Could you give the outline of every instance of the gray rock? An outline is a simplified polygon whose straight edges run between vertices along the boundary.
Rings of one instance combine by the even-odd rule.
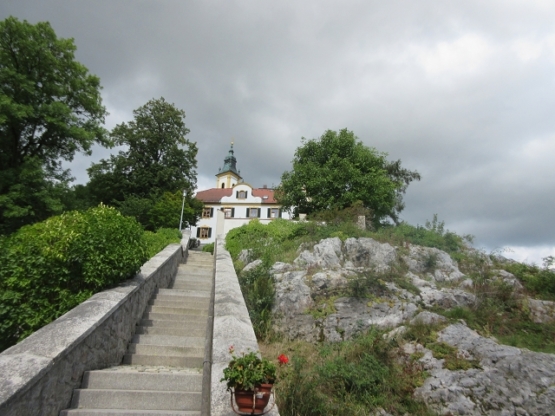
[[[276,292],[275,297],[274,313],[281,315],[279,316],[290,317],[299,314],[303,314],[307,309],[313,306],[314,302],[312,298],[310,289],[306,283],[306,271],[290,271],[292,272],[279,273],[274,275],[275,287]]]
[[[294,262],[298,266],[312,267],[315,266],[325,268],[340,268],[343,257],[342,252],[342,243],[340,239],[336,237],[322,240],[313,247],[313,251],[312,253],[305,249]]]
[[[294,267],[290,264],[281,262],[277,262],[271,267],[270,272],[272,274],[283,273],[283,272],[292,270]]]
[[[354,267],[362,267],[369,268],[378,272],[388,270],[393,263],[397,261],[397,249],[386,243],[382,244],[370,238],[358,238],[360,239],[350,238],[345,241],[344,249],[345,251],[345,260],[349,261]]]
[[[530,311],[530,317],[534,323],[547,323],[555,321],[555,302],[528,298],[527,300]]]
[[[252,254],[252,250],[250,250],[242,249],[238,256],[238,260],[239,260],[245,264],[246,264],[250,263]]]
[[[449,309],[460,306],[469,306],[475,304],[477,298],[472,294],[460,289],[453,289],[447,288],[437,289],[433,287],[424,287],[420,289],[420,296],[424,305],[427,307],[440,307],[444,309]]]
[[[312,276],[311,281],[314,286],[314,290],[318,292],[322,292],[346,286],[348,281],[345,275],[351,275],[352,273],[345,271],[326,270],[326,271],[316,273]]]
[[[422,311],[424,312],[421,312],[409,322],[414,325],[414,324],[418,323],[426,325],[430,325],[445,322],[448,320],[444,317],[435,313],[427,311]]]
[[[383,335],[384,339],[386,339],[390,340],[401,336],[405,334],[407,330],[407,326],[400,326]]]
[[[493,273],[495,273],[495,279],[501,280],[507,284],[511,286],[516,290],[520,290],[524,289],[518,278],[511,273],[504,270],[494,270]]]
[[[437,289],[437,287],[433,281],[428,281],[420,278],[411,272],[408,272],[406,276],[420,291],[420,297],[425,307],[441,307],[447,309],[459,306],[468,306],[472,305],[477,301],[474,295],[463,290],[447,288]]]
[[[427,273],[437,281],[451,281],[460,279],[465,276],[460,271],[456,262],[444,251],[434,248],[424,247],[411,245],[409,249],[409,254],[404,256],[403,259],[408,266],[411,272],[419,274]]]
[[[255,269],[261,265],[263,263],[261,259],[258,259],[246,265],[241,272],[241,273],[245,273]]]
[[[449,344],[458,348],[459,352],[480,360],[481,369],[450,371],[442,368],[428,369],[430,376],[415,392],[415,396],[424,399],[428,406],[444,415],[455,414],[478,415],[513,415],[517,414],[540,415],[551,415],[555,406],[555,355],[532,352],[498,344],[494,340],[482,337],[462,324],[457,324],[449,326],[439,333],[438,340]]]
[[[416,314],[417,308],[415,304],[396,301],[369,302],[368,299],[340,298],[334,302],[337,312],[330,315],[322,320],[321,329],[321,333],[317,334],[320,339],[324,339],[330,341],[339,341],[344,339],[348,339],[359,332],[366,331],[374,326],[381,328],[393,328],[401,324]]]
[[[472,279],[468,278],[466,279],[464,279],[459,285],[460,288],[465,289],[473,289],[474,287],[474,283]]]

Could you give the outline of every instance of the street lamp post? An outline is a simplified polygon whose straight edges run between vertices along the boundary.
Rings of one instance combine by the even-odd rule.
[[[184,189],[183,194],[183,196],[182,207],[180,221],[179,226],[179,230],[182,231],[182,223],[183,219],[184,205],[186,195],[186,191]]]

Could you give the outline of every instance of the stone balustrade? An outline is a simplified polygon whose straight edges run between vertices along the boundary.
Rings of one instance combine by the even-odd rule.
[[[134,333],[137,323],[141,318],[149,300],[157,288],[166,288],[175,276],[178,265],[186,257],[189,237],[185,234],[181,244],[171,244],[143,265],[139,273],[132,279],[115,288],[98,293],[19,343],[0,354],[0,416],[57,416],[61,410],[69,407],[73,390],[79,387],[84,372],[119,364]]]

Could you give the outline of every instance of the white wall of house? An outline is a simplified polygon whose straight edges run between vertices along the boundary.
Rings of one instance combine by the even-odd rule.
[[[267,224],[273,220],[279,218],[291,219],[288,212],[282,212],[278,204],[265,203],[264,199],[260,197],[254,197],[252,194],[252,187],[244,182],[235,186],[230,197],[222,197],[221,203],[205,203],[203,214],[197,224],[191,228],[191,236],[200,239],[202,244],[206,244],[214,242],[219,233],[224,236],[231,230],[248,223],[253,219],[257,219],[263,224]]]

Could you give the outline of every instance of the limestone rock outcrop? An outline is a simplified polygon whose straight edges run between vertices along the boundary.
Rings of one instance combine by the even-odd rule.
[[[447,253],[437,249],[417,246],[397,247],[368,238],[350,238],[343,242],[338,238],[329,238],[321,241],[310,249],[306,246],[300,248],[296,259],[291,263],[276,263],[270,270],[275,282],[274,322],[277,330],[291,338],[311,341],[341,341],[373,327],[392,329],[384,337],[391,339],[401,336],[411,326],[419,322],[426,325],[447,325],[446,318],[434,312],[439,309],[476,306],[478,301],[474,280],[462,273],[457,264]],[[444,360],[435,358],[432,352],[422,345],[403,341],[402,350],[407,358],[416,356],[428,375],[423,385],[416,390],[415,395],[423,400],[432,409],[442,415],[555,415],[555,355],[534,352],[500,344],[494,339],[483,337],[461,322],[449,325],[438,333],[436,340],[456,348],[459,357],[478,363],[477,368],[452,371],[444,367]],[[531,321],[542,323],[555,321],[555,302],[524,298],[521,284],[515,276],[503,270],[494,270],[490,259],[484,256],[483,261],[490,269],[491,281],[504,282],[522,299],[529,310]],[[257,267],[256,262],[246,267]]]

